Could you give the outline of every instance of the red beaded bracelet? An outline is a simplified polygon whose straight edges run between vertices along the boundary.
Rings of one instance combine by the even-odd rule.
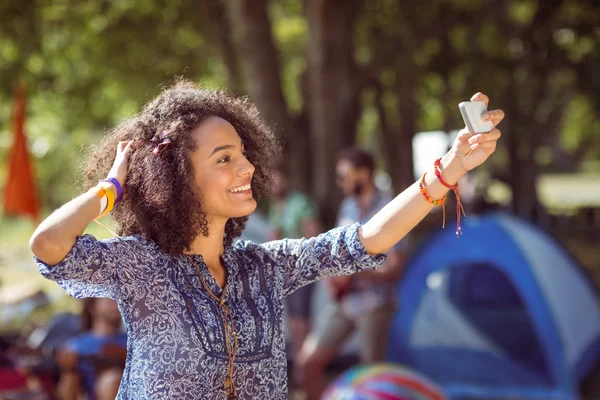
[[[457,207],[457,226],[456,235],[458,238],[461,233],[462,235],[462,230],[460,221],[461,217],[461,212],[466,218],[466,214],[462,205],[461,201],[458,187],[458,183],[454,185],[448,184],[442,177],[440,169],[441,165],[441,159],[437,159],[434,163],[434,171],[436,176],[440,182],[446,187],[454,191],[456,199]]]
[[[434,171],[436,176],[441,183],[446,187],[453,190],[458,188],[458,183],[455,185],[451,185],[444,181],[441,175],[440,166],[441,168],[441,158],[438,158],[434,163]]]

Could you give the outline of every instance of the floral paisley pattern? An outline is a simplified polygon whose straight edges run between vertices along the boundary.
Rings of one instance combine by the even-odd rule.
[[[89,234],[79,238],[70,252],[60,264],[51,267],[36,259],[41,274],[57,282],[70,295],[77,298],[94,297],[109,297],[117,301],[128,332],[127,362],[117,399],[225,399],[224,383],[227,371],[227,357],[223,324],[218,312],[218,305],[204,289],[194,267],[185,256],[170,256],[162,252],[155,243],[138,236],[122,237],[99,241]],[[298,288],[327,276],[348,274],[378,267],[385,259],[384,255],[369,256],[357,236],[358,223],[335,229],[311,239],[281,240],[258,245],[247,241],[239,241],[225,252],[222,260],[228,271],[225,301],[233,313],[239,348],[235,361],[234,381],[239,399],[285,399],[287,394],[285,345],[283,327],[283,298]],[[193,258],[213,294],[220,296],[222,291],[199,255]]]

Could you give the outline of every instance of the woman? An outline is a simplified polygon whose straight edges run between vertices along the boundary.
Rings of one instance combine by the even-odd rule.
[[[240,234],[248,215],[256,209],[256,199],[269,185],[269,164],[279,150],[271,132],[261,121],[255,108],[243,100],[231,98],[222,93],[202,90],[189,83],[178,83],[148,104],[140,114],[118,126],[92,155],[86,176],[93,184],[99,176],[110,178],[61,207],[40,224],[29,243],[42,275],[57,282],[73,297],[108,297],[116,300],[128,330],[128,354],[118,399],[236,398],[241,399],[286,399],[286,364],[284,346],[282,299],[298,288],[326,276],[350,274],[365,269],[378,267],[384,260],[383,254],[412,229],[433,207],[431,202],[444,196],[447,189],[431,170],[422,181],[428,201],[416,183],[399,195],[365,225],[356,224],[332,230],[315,238],[275,241],[262,245],[231,241]],[[454,184],[467,171],[484,162],[495,149],[500,133],[497,129],[487,134],[471,135],[463,130],[439,166],[445,184]],[[105,214],[121,198],[113,213],[121,236],[101,242],[82,232],[100,214]],[[503,111],[491,111],[487,116],[497,125],[503,118]],[[488,100],[479,93],[473,99]]]

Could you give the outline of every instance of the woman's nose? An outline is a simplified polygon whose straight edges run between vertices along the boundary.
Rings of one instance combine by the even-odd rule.
[[[244,157],[239,169],[238,172],[240,176],[251,175],[253,175],[255,168],[253,164],[251,163]]]

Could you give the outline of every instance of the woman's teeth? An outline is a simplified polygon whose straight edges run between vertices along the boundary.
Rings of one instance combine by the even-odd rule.
[[[230,190],[230,191],[234,193],[241,192],[245,191],[250,190],[251,186],[252,185],[248,185],[250,184],[234,188]]]

